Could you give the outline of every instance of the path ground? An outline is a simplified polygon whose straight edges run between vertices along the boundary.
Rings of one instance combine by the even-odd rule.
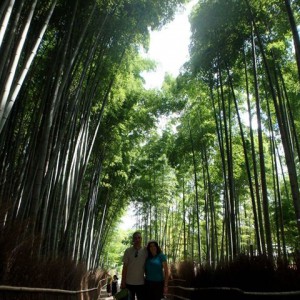
[[[113,297],[108,295],[108,293],[106,291],[106,287],[105,287],[101,289],[101,292],[98,298],[98,300],[113,300]]]
[[[106,290],[106,286],[101,289],[100,297],[99,295],[98,300],[111,300],[115,299],[111,296],[109,296]],[[119,288],[118,289],[119,291]]]

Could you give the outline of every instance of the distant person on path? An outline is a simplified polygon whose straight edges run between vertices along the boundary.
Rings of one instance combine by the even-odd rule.
[[[113,277],[112,283],[111,281],[111,286],[112,296],[113,296],[117,293],[118,289],[118,278],[115,274]]]
[[[111,286],[112,278],[110,274],[107,274],[106,284],[107,284],[106,286],[106,290],[109,297],[111,294]]]
[[[156,241],[150,241],[147,246],[148,256],[146,260],[145,267],[145,276],[146,298],[148,300],[161,300],[168,292],[168,284],[169,274],[167,260],[161,249]]]
[[[140,232],[135,232],[132,237],[133,246],[126,249],[123,256],[123,263],[121,285],[121,289],[127,288],[129,291],[129,300],[135,300],[135,295],[137,298],[137,300],[144,300],[145,298],[144,283],[145,261],[147,257],[147,251],[145,247],[142,247],[142,237]]]

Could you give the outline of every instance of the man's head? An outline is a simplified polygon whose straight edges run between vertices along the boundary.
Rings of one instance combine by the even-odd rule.
[[[136,231],[135,233],[134,231],[132,238],[133,246],[138,247],[142,246],[141,245],[142,239],[142,237],[140,232]]]

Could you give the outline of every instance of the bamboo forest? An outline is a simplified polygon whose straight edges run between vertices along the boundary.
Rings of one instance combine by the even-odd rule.
[[[142,232],[144,242],[155,239],[161,246],[171,267],[184,261],[198,271],[194,284],[201,279],[201,274],[234,265],[238,269],[238,261],[259,261],[276,269],[293,270],[296,279],[289,288],[300,290],[300,6],[300,0],[199,0],[192,8],[189,18],[191,29],[188,60],[182,65],[178,76],[166,74],[161,88],[145,88],[142,74],[156,69],[156,62],[140,54],[148,51],[151,31],[159,30],[173,20],[176,13],[191,1],[180,0],[0,0],[0,285],[70,288],[82,280],[78,274],[121,267],[123,250],[129,246],[132,232]],[[135,215],[134,229],[122,231],[119,223],[128,210]],[[70,279],[70,269],[79,271]],[[31,274],[39,274],[34,281]],[[167,123],[160,127],[162,118]]]

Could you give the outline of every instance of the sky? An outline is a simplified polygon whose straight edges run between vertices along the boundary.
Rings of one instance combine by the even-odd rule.
[[[190,36],[190,26],[188,16],[192,8],[197,2],[197,0],[193,0],[186,5],[185,9],[181,9],[176,15],[173,21],[166,25],[159,31],[154,31],[150,33],[150,44],[149,51],[143,55],[157,62],[157,66],[156,71],[145,73],[142,74],[146,82],[145,87],[146,89],[153,88],[160,88],[162,84],[165,74],[169,73],[175,77],[179,74],[180,68],[189,58],[189,53],[188,49]]]
[[[185,9],[178,12],[175,17],[174,20],[165,26],[159,31],[154,31],[150,33],[150,40],[149,51],[143,55],[157,62],[157,67],[155,71],[141,74],[145,80],[145,89],[154,88],[160,88],[163,82],[165,74],[168,73],[175,77],[179,74],[180,68],[189,58],[189,51],[188,51],[190,35],[190,25],[188,19],[192,6],[196,4],[198,0],[193,0],[188,4],[187,4]],[[120,226],[123,229],[132,229],[136,220],[134,214],[134,207],[129,207],[128,212],[123,217]]]

